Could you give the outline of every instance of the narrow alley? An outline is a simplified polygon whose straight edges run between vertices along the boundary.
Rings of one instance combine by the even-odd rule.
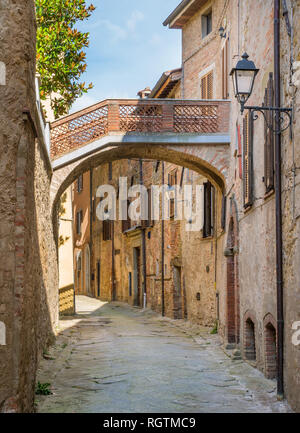
[[[52,395],[46,396],[36,396],[36,411],[42,413],[73,413],[82,412],[89,413],[162,412],[179,413],[188,412],[192,413],[257,412],[289,412],[289,407],[283,402],[278,402],[276,396],[276,382],[266,379],[260,372],[241,360],[234,361],[224,353],[218,335],[211,335],[207,329],[180,320],[176,321],[162,317],[152,311],[137,309],[121,303],[106,304],[94,299],[78,296],[76,300],[77,315],[60,320],[60,332],[55,345],[44,356],[39,368],[37,380],[42,384],[49,383]]]

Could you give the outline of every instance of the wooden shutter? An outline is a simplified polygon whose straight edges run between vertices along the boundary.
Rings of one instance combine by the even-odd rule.
[[[204,184],[204,222],[203,233],[203,237],[210,237],[212,232],[212,222],[211,218],[212,212],[212,186],[210,182],[208,182]]]
[[[264,181],[266,190],[266,194],[274,189],[274,135],[273,131],[268,128],[265,120],[265,132],[264,155]],[[264,106],[270,107],[274,106],[274,94],[273,79],[273,75],[274,74],[270,73],[267,87],[265,91]],[[271,128],[274,128],[274,115],[272,111],[266,111],[266,118],[269,125],[271,125]]]
[[[168,183],[169,187],[175,187],[177,184],[177,169],[173,170],[168,174]],[[171,198],[169,202],[169,217],[174,219],[176,211],[175,209],[176,197],[172,198]],[[176,190],[175,193],[176,195]]]
[[[213,72],[211,72],[201,78],[201,98],[204,99],[213,99]]]
[[[226,216],[227,200],[226,195],[223,195],[222,200],[222,204],[221,221],[221,227],[224,231],[225,230],[226,224]]]
[[[252,205],[253,201],[253,177],[252,160],[253,138],[253,131],[251,117],[251,110],[245,116],[243,122],[243,176],[244,198],[244,207],[246,208]]]
[[[224,99],[228,99],[229,95],[229,87],[228,83],[229,77],[228,58],[229,58],[228,54],[229,46],[228,40],[227,38],[224,46],[222,50],[222,98]]]
[[[150,187],[148,190],[148,227],[152,227],[154,224],[154,222],[152,218],[152,211],[153,213],[152,206],[152,194],[151,196],[152,191]]]
[[[110,220],[104,220],[103,223],[103,241],[106,241],[111,240],[112,236],[112,229],[111,231],[112,225]]]

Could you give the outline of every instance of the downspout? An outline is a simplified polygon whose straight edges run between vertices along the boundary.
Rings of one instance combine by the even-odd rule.
[[[141,232],[142,238],[142,246],[143,266],[143,307],[145,310],[147,303],[147,298],[146,279],[147,275],[146,274],[146,236],[145,234],[146,230],[142,223],[142,234]],[[143,185],[143,160],[141,159],[139,160],[140,172],[140,185]]]
[[[115,275],[115,252],[114,233],[114,220],[112,220],[111,223],[111,227],[112,245],[112,301],[116,301]]]
[[[90,168],[90,291],[92,295],[92,288],[93,262],[93,213],[93,168]]]
[[[282,189],[281,174],[281,133],[277,133],[275,136],[275,190],[276,212],[276,262],[277,284],[277,362],[278,366],[277,383],[277,394],[279,399],[283,399],[284,393],[283,362],[284,340],[284,325],[283,302],[283,276],[282,253],[282,198],[281,193]],[[280,108],[281,104],[280,90],[281,92],[280,81],[280,0],[274,0],[274,70],[275,92],[275,106]],[[280,112],[276,110],[275,119],[275,129],[280,130],[281,123]]]
[[[161,233],[161,253],[162,261],[161,268],[162,288],[161,286],[162,291],[161,296],[162,294],[162,315],[164,318],[165,314],[165,289],[164,285],[165,271],[164,269],[165,265],[165,253],[164,251],[165,247],[165,243],[164,222],[164,190],[163,188],[162,197],[162,212]],[[165,165],[163,160],[162,162],[162,185],[164,188],[165,169]]]

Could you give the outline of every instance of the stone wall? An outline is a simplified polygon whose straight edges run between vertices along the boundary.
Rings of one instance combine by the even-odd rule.
[[[34,82],[35,76],[35,24],[34,1],[28,0],[18,4],[12,1],[0,0],[0,62],[5,63],[6,75],[0,86],[0,146],[1,152],[0,175],[0,196],[1,200],[0,217],[0,255],[1,259],[0,276],[0,321],[5,323],[6,331],[6,345],[0,346],[0,410],[4,412],[31,412],[33,408],[36,369],[39,356],[54,334],[57,317],[58,296],[56,291],[57,285],[56,250],[53,240],[52,227],[50,220],[49,195],[51,169],[42,139],[41,127],[38,120]]]
[[[293,25],[293,35],[289,37],[287,31],[285,20],[281,20],[281,66],[282,88],[282,106],[294,107],[293,137],[292,141],[287,131],[283,136],[282,144],[283,166],[282,186],[283,192],[283,237],[284,259],[283,263],[284,281],[284,293],[285,345],[284,349],[285,357],[284,369],[285,389],[286,395],[294,410],[300,412],[300,342],[298,336],[298,346],[293,341],[293,335],[300,326],[300,241],[299,237],[300,229],[300,170],[300,151],[299,147],[300,133],[299,117],[300,113],[300,30],[299,26],[300,16],[300,0],[288,1],[289,17],[290,21]]]
[[[244,209],[243,192],[243,182],[240,171],[242,148],[238,143],[237,129],[243,134],[243,117],[240,113],[240,108],[234,96],[231,83],[229,83],[229,97],[232,101],[231,124],[231,157],[226,189],[228,198],[226,236],[223,251],[218,250],[218,280],[223,282],[219,295],[220,303],[220,331],[227,341],[230,334],[230,328],[234,328],[234,342],[239,344],[245,358],[247,358],[248,342],[244,335],[249,335],[249,320],[254,324],[256,357],[250,362],[267,374],[268,352],[266,348],[269,326],[276,322],[277,312],[276,276],[275,195],[271,193],[267,194],[264,183],[264,123],[261,115],[254,125],[253,156],[254,165],[253,172],[253,204],[248,209]],[[221,98],[222,66],[222,49],[224,41],[217,32],[220,25],[224,26],[228,43],[228,71],[236,65],[238,55],[242,55],[246,51],[260,70],[256,80],[254,90],[248,105],[262,105],[269,75],[274,69],[274,0],[256,0],[254,9],[252,1],[237,1],[229,2],[217,0],[211,2],[207,1],[203,6],[183,27],[183,56],[184,98],[200,98],[200,77],[205,71],[212,70],[214,74],[213,98]],[[281,13],[281,42],[282,106],[290,106],[295,103],[294,140],[290,139],[287,131],[283,136],[282,160],[283,164],[283,222],[284,256],[285,361],[285,387],[286,395],[294,408],[299,409],[300,393],[299,346],[292,344],[293,326],[299,319],[299,236],[298,159],[297,143],[300,131],[296,119],[299,115],[299,48],[299,0],[287,1],[290,21],[294,12],[293,37],[288,36],[285,20]],[[205,38],[201,38],[201,16],[209,6],[212,6],[213,22],[213,31]],[[290,75],[291,63],[294,68],[294,77]],[[231,236],[234,231],[234,243],[231,248]],[[226,252],[226,259],[221,257]],[[232,232],[230,223],[234,224]],[[228,278],[224,281],[224,274]]]

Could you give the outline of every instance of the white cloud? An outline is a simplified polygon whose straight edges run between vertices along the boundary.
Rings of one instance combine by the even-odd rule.
[[[134,32],[138,23],[139,22],[143,21],[145,17],[144,18],[144,14],[140,11],[136,10],[134,11],[133,11],[130,17],[127,21],[126,24],[128,29],[132,32]]]
[[[113,23],[109,20],[100,20],[99,23],[99,25],[103,25],[111,32],[112,36],[112,41],[115,42],[126,39],[127,35],[127,31],[119,26]]]

